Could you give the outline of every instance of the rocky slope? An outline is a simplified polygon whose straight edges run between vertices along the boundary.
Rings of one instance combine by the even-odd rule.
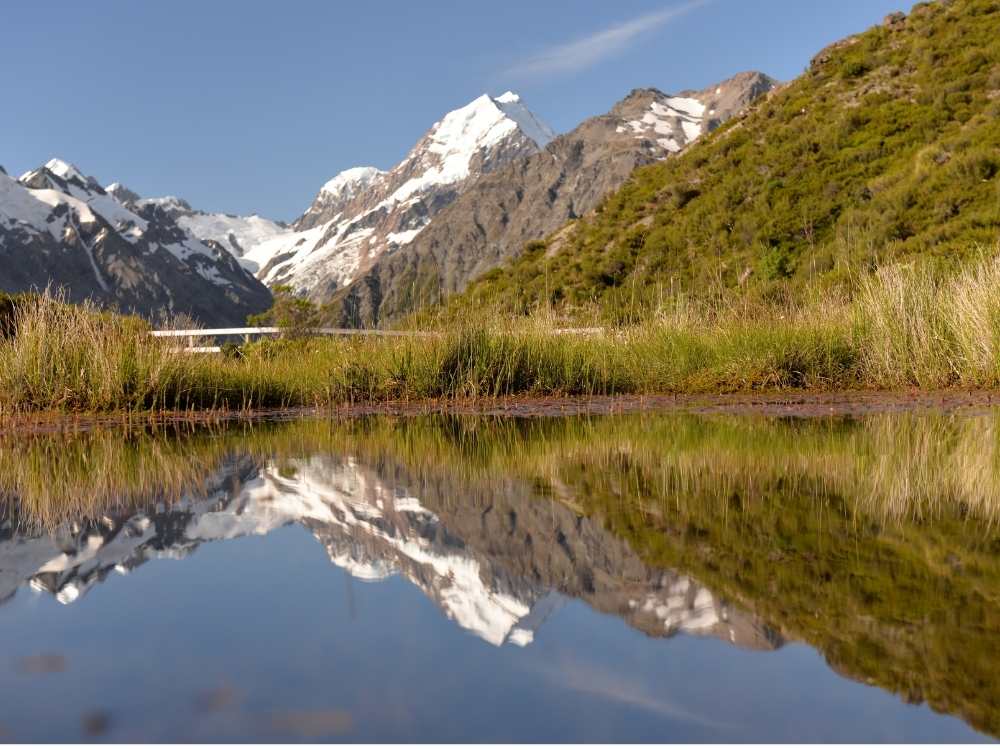
[[[509,92],[495,99],[485,94],[460,109],[448,113],[425,134],[402,161],[388,172],[364,166],[344,171],[325,184],[308,210],[294,223],[294,230],[258,244],[243,256],[245,261],[267,285],[288,284],[316,299],[325,299],[369,268],[379,257],[405,246],[425,229],[437,213],[456,199],[473,180],[543,148],[554,134],[521,103],[518,96]]]
[[[475,277],[517,256],[528,242],[542,238],[594,209],[604,197],[622,185],[636,167],[664,159],[718,126],[774,87],[775,81],[758,72],[746,72],[700,91],[686,91],[672,97],[655,89],[635,89],[606,114],[589,119],[569,133],[555,138],[542,151],[511,160],[506,166],[478,178],[422,232],[399,251],[385,255],[335,299],[343,323],[353,325],[377,325],[460,290]]]
[[[33,535],[0,525],[0,603],[10,598],[24,585],[50,593],[67,605],[116,572],[122,575],[151,560],[184,558],[201,544],[270,531],[294,522],[305,526],[325,548],[333,564],[360,580],[377,581],[392,575],[403,575],[435,602],[447,618],[491,644],[527,646],[542,623],[568,597],[580,598],[601,611],[615,614],[649,635],[663,637],[680,632],[716,637],[749,648],[776,648],[782,639],[751,616],[714,597],[712,593],[687,576],[646,566],[628,547],[595,522],[578,516],[566,507],[541,500],[526,485],[500,482],[469,502],[455,503],[456,489],[448,479],[415,480],[400,466],[369,467],[348,456],[327,456],[260,465],[246,457],[229,459],[202,482],[202,488],[169,507],[109,517],[80,525],[65,524],[52,534]]]
[[[183,229],[168,212],[155,205],[136,205],[120,202],[124,189],[110,192],[66,162],[56,159],[15,179],[0,172],[0,291],[14,292],[51,287],[62,288],[70,301],[89,300],[154,319],[182,313],[208,324],[242,324],[247,315],[268,308],[271,294],[219,244],[200,241]]]

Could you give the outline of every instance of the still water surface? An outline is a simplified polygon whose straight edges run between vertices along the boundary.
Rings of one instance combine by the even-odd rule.
[[[1000,431],[994,415],[878,415],[857,419],[790,420],[758,417],[644,414],[582,418],[387,417],[180,429],[0,439],[0,738],[5,740],[208,741],[983,741],[1000,735]]]

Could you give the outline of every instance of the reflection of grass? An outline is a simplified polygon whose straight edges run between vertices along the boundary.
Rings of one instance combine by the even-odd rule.
[[[79,517],[95,518],[109,512],[126,511],[136,505],[174,499],[183,491],[195,488],[218,464],[227,449],[227,443],[213,440],[210,432],[181,430],[158,433],[98,431],[82,433],[71,437],[40,436],[18,439],[0,438],[0,498],[6,497],[19,522],[34,526],[48,526]]]
[[[499,475],[527,476],[550,486],[601,475],[602,470],[621,483],[639,483],[629,489],[635,499],[654,498],[682,506],[709,489],[716,497],[738,497],[744,502],[786,491],[838,498],[853,513],[875,519],[929,518],[958,514],[992,522],[1000,515],[1000,437],[994,416],[960,417],[902,415],[875,415],[858,420],[785,420],[764,418],[633,415],[610,418],[525,420],[439,418],[396,420],[384,417],[346,424],[341,429],[354,433],[348,438],[340,438],[345,449],[380,455],[388,451],[411,467],[447,465],[469,477]],[[637,467],[646,467],[653,475],[640,474]]]
[[[680,569],[765,618],[787,636],[811,642],[838,670],[965,718],[984,731],[1000,734],[997,634],[1000,628],[1000,439],[995,416],[879,415],[856,419],[804,420],[640,414],[617,417],[517,420],[486,417],[367,418],[347,421],[310,421],[246,426],[231,430],[189,429],[162,434],[98,431],[75,438],[43,437],[0,440],[0,493],[21,500],[12,505],[20,522],[50,523],[77,515],[97,515],[110,505],[166,499],[194,486],[227,457],[245,455],[275,462],[316,453],[348,455],[410,489],[428,481],[469,490],[439,503],[484,502],[516,483],[557,499],[584,514],[598,516],[651,564]]]
[[[92,514],[128,498],[172,496],[196,484],[228,454],[247,454],[255,458],[302,456],[325,451],[356,455],[374,463],[392,458],[416,474],[443,471],[468,482],[505,475],[526,479],[548,492],[610,476],[623,494],[654,512],[655,501],[685,510],[706,493],[743,505],[786,494],[808,494],[873,522],[964,517],[993,522],[1000,514],[1000,434],[994,416],[878,415],[858,419],[800,420],[747,417],[636,414],[616,417],[517,419],[483,416],[367,417],[349,420],[307,420],[272,423],[239,423],[239,427],[196,427],[100,429],[71,436],[0,437],[0,491],[19,498],[23,512],[43,522],[70,514]]]

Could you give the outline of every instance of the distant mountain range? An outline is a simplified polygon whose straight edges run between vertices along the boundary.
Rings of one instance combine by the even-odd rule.
[[[104,186],[58,158],[16,179],[0,174],[0,254],[10,259],[0,267],[0,291],[18,291],[52,285],[64,287],[73,301],[88,298],[151,317],[183,313],[207,323],[237,323],[270,305],[269,287],[281,284],[330,307],[330,314],[348,325],[373,325],[463,288],[471,278],[517,255],[528,241],[544,237],[568,220],[590,211],[609,192],[621,185],[635,167],[675,154],[773,87],[774,81],[758,73],[746,73],[706,89],[669,96],[654,89],[636,89],[606,114],[589,120],[559,138],[513,92],[479,98],[441,117],[392,170],[358,167],[343,171],[324,184],[310,207],[290,226],[256,216],[243,217],[199,211],[177,197],[144,198],[118,182]]]
[[[14,179],[0,169],[0,291],[13,292],[50,287],[62,288],[72,302],[88,299],[154,319],[182,315],[222,324],[241,324],[247,315],[268,308],[271,298],[270,291],[239,264],[227,248],[207,236],[203,239],[185,230],[157,201],[121,201],[122,196],[133,196],[117,185],[106,191],[98,182],[67,162],[55,159]]]
[[[0,605],[24,586],[47,592],[69,605],[115,573],[123,575],[152,560],[185,558],[201,545],[248,535],[263,535],[288,524],[304,525],[324,547],[332,563],[363,582],[401,575],[432,599],[448,619],[493,645],[527,646],[547,617],[569,598],[581,599],[594,608],[621,617],[632,626],[656,638],[682,633],[715,637],[747,648],[772,649],[784,643],[779,635],[748,614],[716,598],[710,591],[683,574],[651,568],[599,522],[577,516],[569,508],[508,485],[490,497],[490,513],[475,504],[454,502],[461,488],[405,478],[405,469],[395,466],[368,467],[348,455],[284,461],[280,467],[236,456],[202,481],[199,490],[164,508],[155,506],[80,524],[65,523],[52,533],[31,533],[0,524]]]

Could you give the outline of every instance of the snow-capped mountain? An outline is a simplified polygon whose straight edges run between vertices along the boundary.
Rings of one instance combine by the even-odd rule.
[[[241,258],[252,248],[277,236],[288,233],[288,225],[264,218],[258,215],[242,216],[220,213],[210,213],[194,209],[184,200],[174,196],[144,199],[129,191],[134,198],[127,203],[140,210],[155,207],[167,215],[191,236],[205,242],[215,242],[235,257]],[[119,187],[120,192],[128,189]]]
[[[350,282],[382,255],[406,245],[429,225],[438,212],[457,198],[470,182],[524,156],[539,152],[555,134],[526,108],[517,95],[509,92],[499,97],[482,96],[441,118],[418,142],[398,165],[386,172],[367,166],[345,170],[325,184],[308,210],[293,224],[293,231],[259,243],[243,256],[248,264],[267,285],[288,284],[319,299]]]
[[[777,84],[774,80],[758,72],[745,72],[700,91],[685,91],[675,95],[668,95],[656,89],[635,89],[610,112],[622,121],[615,125],[615,132],[672,153],[676,153],[729,118],[737,114],[757,98],[771,90]]]
[[[178,225],[169,214],[153,206],[138,206],[119,200],[125,194],[120,186],[110,193],[67,161],[55,159],[14,179],[3,172],[0,177],[0,290],[12,292],[44,288],[50,285],[63,288],[71,302],[88,298],[149,317],[183,313],[208,323],[242,323],[247,315],[267,308],[271,294],[221,246],[201,241]]]
[[[374,167],[365,166],[347,169],[339,173],[323,185],[314,201],[304,214],[295,224],[298,229],[310,228],[318,223],[322,223],[321,218],[324,214],[331,215],[341,214],[350,204],[358,196],[384,180],[387,173]]]
[[[68,163],[57,159],[15,180],[0,172],[0,256],[8,260],[0,268],[0,290],[16,291],[53,284],[65,287],[74,302],[88,297],[151,317],[180,312],[214,324],[243,323],[247,314],[265,309],[272,299],[265,285],[287,284],[330,307],[346,326],[377,325],[461,289],[473,278],[516,256],[527,242],[545,237],[593,208],[628,178],[634,168],[676,153],[772,88],[775,82],[760,73],[744,73],[704,90],[668,95],[654,89],[636,89],[605,115],[590,119],[559,138],[510,91],[496,98],[484,95],[440,118],[392,170],[358,166],[339,173],[322,186],[311,206],[290,226],[257,216],[237,216],[199,211],[177,197],[143,198],[118,182],[103,187]]]
[[[324,456],[259,465],[248,457],[230,459],[189,494],[167,508],[158,507],[79,525],[67,524],[51,535],[31,535],[0,525],[0,603],[11,598],[22,585],[48,592],[67,605],[115,572],[124,574],[153,559],[183,559],[201,544],[260,534],[294,523],[306,527],[324,547],[332,563],[360,581],[378,581],[393,575],[404,576],[435,602],[449,620],[493,645],[527,646],[545,620],[569,597],[579,598],[653,636],[668,637],[679,632],[717,637],[750,648],[775,648],[782,640],[751,616],[721,601],[688,576],[646,567],[624,543],[610,535],[601,524],[577,516],[564,506],[544,503],[529,493],[513,492],[508,485],[488,496],[491,514],[475,503],[455,503],[453,488],[427,485],[428,497],[451,497],[433,509],[409,490],[422,486],[399,482],[400,467],[371,468],[348,456]],[[501,531],[494,524],[511,524]]]
[[[538,153],[524,155],[493,171],[469,181],[462,193],[400,251],[384,255],[334,299],[341,306],[341,323],[354,326],[372,326],[410,312],[417,306],[434,303],[461,289],[474,278],[517,256],[529,241],[543,239],[594,208],[627,180],[635,168],[674,155],[772,89],[776,82],[759,72],[745,72],[705,89],[670,95],[653,88],[635,89],[606,114],[590,118],[570,132],[553,139]]]

